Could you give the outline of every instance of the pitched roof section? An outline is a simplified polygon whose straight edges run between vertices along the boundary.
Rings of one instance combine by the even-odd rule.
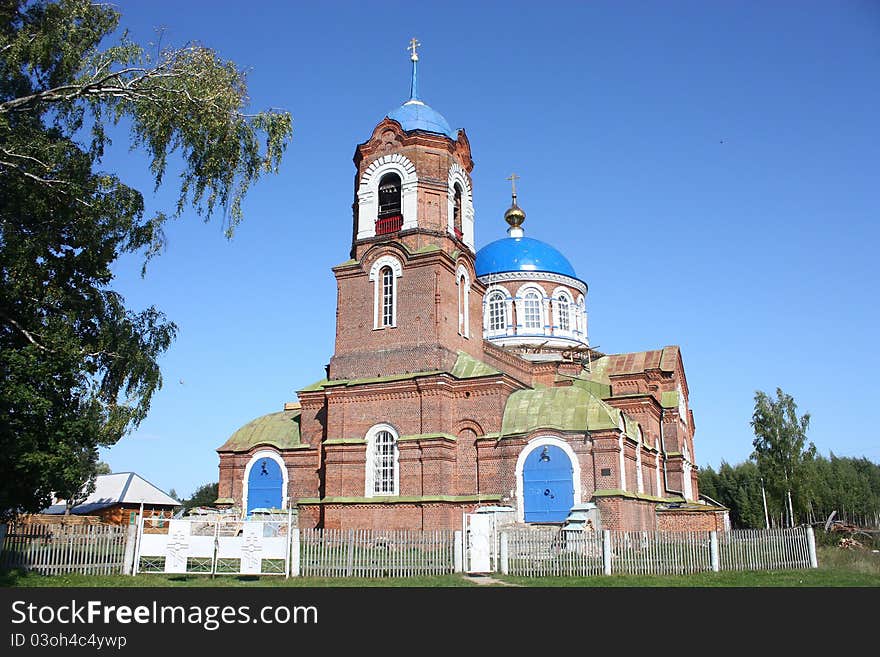
[[[87,514],[117,504],[138,504],[142,502],[146,505],[161,506],[179,506],[180,503],[134,472],[124,472],[97,476],[95,482],[95,490],[81,503],[75,506],[70,510],[75,514]],[[63,514],[66,507],[65,500],[58,500],[57,503],[44,510],[45,514]]]
[[[502,421],[501,437],[519,434],[527,434],[539,429],[554,429],[562,431],[581,431],[617,428],[620,411],[607,404],[584,388],[575,385],[567,387],[541,388],[515,391],[507,400]]]
[[[674,345],[664,347],[658,350],[607,355],[595,362],[594,366],[607,376],[641,373],[647,370],[656,369],[668,372],[673,372],[677,365],[679,357],[679,347]]]
[[[239,429],[216,451],[221,452],[245,452],[258,445],[270,445],[280,450],[293,448],[300,445],[300,423],[301,409],[294,409],[269,414],[256,418]]]
[[[399,374],[378,377],[355,379],[323,379],[300,389],[301,392],[310,392],[332,387],[361,385],[376,383],[388,383],[441,374],[449,374],[458,379],[468,379],[501,374],[500,371],[462,351],[458,351],[458,357],[451,371],[437,370]]]
[[[459,379],[467,379],[500,374],[500,371],[490,366],[462,351],[458,351],[458,358],[451,372],[452,376]]]

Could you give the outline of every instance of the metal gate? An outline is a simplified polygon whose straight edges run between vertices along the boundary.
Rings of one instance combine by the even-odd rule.
[[[527,457],[523,469],[524,522],[564,522],[574,503],[573,467],[568,455],[559,447],[552,445],[545,445],[534,449]]]
[[[493,514],[486,514],[473,513],[465,515],[465,543],[466,549],[465,568],[468,573],[486,573],[492,571],[492,558],[494,550],[495,525]]]

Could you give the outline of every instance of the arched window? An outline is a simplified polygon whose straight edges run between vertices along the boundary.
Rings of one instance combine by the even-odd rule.
[[[397,432],[389,424],[379,424],[370,429],[367,435],[366,486],[365,493],[367,497],[397,495],[399,487],[398,449]]]
[[[620,433],[619,440],[619,468],[620,490],[626,490],[626,482],[625,453],[625,434],[626,432],[624,416],[621,414],[619,418],[619,429]]]
[[[456,275],[456,282],[458,290],[458,333],[467,339],[469,336],[469,303],[470,279],[467,271],[463,266],[459,266]]]
[[[379,183],[378,190],[379,204],[376,223],[376,234],[381,235],[395,232],[401,229],[403,221],[401,201],[401,179],[396,173],[390,172],[382,177]]]
[[[637,493],[644,493],[644,484],[642,468],[642,457],[643,435],[641,427],[638,428],[638,439],[636,458],[636,460]]]
[[[460,184],[456,182],[454,185],[453,219],[453,226],[456,237],[461,239],[463,234],[462,231],[462,189]]]
[[[394,326],[394,276],[391,267],[383,267],[380,272],[381,284],[381,318],[380,327]]]
[[[388,254],[377,259],[373,264],[370,270],[369,279],[374,285],[374,329],[380,329],[397,326],[396,320],[397,300],[397,283],[402,274],[402,263],[396,258]]]
[[[524,294],[523,308],[524,312],[523,323],[523,327],[528,330],[539,330],[542,328],[541,317],[541,298],[535,290],[530,290]]]
[[[506,302],[504,294],[500,290],[490,294],[488,301],[488,320],[487,325],[490,332],[507,330]]]
[[[560,292],[554,300],[556,311],[556,326],[559,331],[565,333],[569,333],[572,331],[571,312],[571,299],[566,293]]]

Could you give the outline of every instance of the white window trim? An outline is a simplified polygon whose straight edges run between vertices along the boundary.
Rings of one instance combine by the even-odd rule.
[[[541,286],[533,283],[527,283],[518,289],[515,300],[517,315],[516,325],[515,329],[517,334],[529,335],[547,335],[551,332],[548,320],[548,307],[549,297],[547,297],[546,292]],[[525,295],[531,291],[537,292],[539,299],[539,307],[540,313],[539,328],[535,329],[526,328],[524,324],[525,316]]]
[[[644,493],[644,483],[642,465],[643,432],[640,426],[638,429],[638,437],[636,459],[637,489],[637,493],[642,494]]]
[[[561,287],[557,287],[553,292],[552,296],[553,312],[553,323],[552,330],[555,335],[560,335],[570,337],[577,335],[578,316],[578,309],[575,305],[572,295],[569,291]],[[561,322],[560,307],[563,302],[567,304],[569,329],[561,329]]]
[[[406,157],[397,152],[378,158],[367,167],[362,176],[357,190],[358,214],[357,240],[376,236],[375,226],[378,215],[378,190],[379,182],[386,173],[394,172],[401,178],[401,209],[403,217],[402,230],[417,227],[417,185],[418,181],[415,165]]]
[[[580,504],[582,499],[581,490],[581,473],[579,461],[576,454],[570,445],[563,440],[552,436],[537,436],[528,442],[523,448],[519,454],[515,468],[516,486],[516,510],[518,522],[524,522],[523,477],[524,464],[529,454],[538,448],[549,445],[559,447],[568,457],[572,466],[573,500],[574,505]]]
[[[575,317],[574,328],[575,336],[582,341],[588,344],[587,321],[587,316],[585,306],[585,299],[583,295],[579,295],[576,301],[575,309],[574,313]]]
[[[266,449],[262,449],[253,454],[251,458],[246,465],[243,477],[242,494],[242,514],[246,515],[248,506],[248,499],[249,478],[251,470],[257,461],[263,458],[269,458],[276,462],[280,467],[282,475],[282,509],[287,509],[289,500],[288,491],[288,471],[285,463],[281,456],[277,452]]]
[[[370,428],[366,434],[366,447],[365,498],[377,497],[399,496],[399,433],[392,425],[385,423],[379,423]],[[393,487],[393,492],[387,493],[378,493],[374,491],[375,480],[374,476],[375,466],[375,441],[378,434],[383,431],[388,432],[394,437]]]
[[[626,481],[625,454],[625,420],[622,414],[619,420],[619,429],[620,433],[618,441],[619,443],[619,450],[620,490],[627,490]]]
[[[683,475],[683,494],[686,500],[693,499],[693,489],[691,477],[691,461],[689,449],[685,439],[682,450],[683,457],[683,465],[682,469]]]
[[[465,338],[469,338],[469,310],[470,277],[467,270],[463,265],[459,265],[456,272],[457,297],[458,307],[458,333]]]
[[[662,488],[661,469],[662,466],[661,461],[661,455],[659,449],[655,456],[655,465],[656,489],[655,496],[661,497],[665,494]]]
[[[513,301],[508,290],[501,286],[493,286],[488,289],[484,295],[483,310],[483,332],[485,338],[489,338],[505,336],[513,332],[512,320],[511,313]],[[504,307],[505,325],[502,329],[490,330],[489,298],[495,293],[499,293],[503,296],[504,302]]]
[[[473,252],[474,248],[474,211],[471,185],[466,172],[459,164],[453,163],[449,170],[448,177],[448,231],[450,235],[454,235],[454,186],[456,182],[462,187],[462,214],[461,219],[462,240]]]
[[[396,257],[385,255],[377,259],[370,268],[369,281],[374,282],[374,316],[373,329],[378,330],[397,326],[398,280],[402,275],[402,264]],[[379,272],[385,267],[390,267],[393,273],[392,306],[392,323],[390,327],[382,325],[383,282]]]

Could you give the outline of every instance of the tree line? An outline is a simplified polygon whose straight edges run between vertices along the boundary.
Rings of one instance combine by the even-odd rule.
[[[701,469],[698,476],[700,493],[730,508],[730,520],[735,527],[746,528],[780,527],[823,522],[834,513],[834,519],[865,526],[880,526],[880,466],[865,458],[838,457],[831,453],[829,458],[817,454],[815,446],[805,440],[810,418],[809,412],[798,416],[796,403],[792,397],[778,388],[775,400],[760,390],[755,395],[755,409],[751,423],[755,433],[750,460],[733,466],[723,461],[717,473],[711,466]]]

